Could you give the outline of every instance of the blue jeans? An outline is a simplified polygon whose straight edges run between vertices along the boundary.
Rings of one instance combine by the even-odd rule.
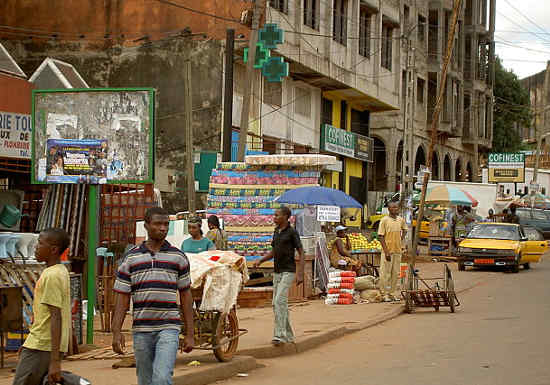
[[[294,342],[295,337],[289,320],[288,303],[288,292],[294,281],[295,277],[295,273],[287,272],[280,273],[274,273],[273,278],[273,300],[272,302],[274,314],[274,333],[273,340],[277,340],[285,343]]]
[[[162,331],[148,332],[134,332],[133,336],[134,346],[134,351],[136,362],[136,371],[138,379],[138,385],[172,385],[172,379],[175,362],[179,344],[179,330],[171,329],[160,330]]]

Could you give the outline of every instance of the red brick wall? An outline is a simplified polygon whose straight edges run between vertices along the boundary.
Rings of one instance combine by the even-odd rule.
[[[2,13],[0,13],[0,25],[17,26],[19,30],[0,28],[0,36],[5,30],[5,38],[20,39],[26,36],[39,37],[44,31],[51,32],[56,31],[61,40],[78,40],[81,34],[86,40],[91,39],[100,44],[104,43],[104,36],[108,33],[111,37],[122,38],[125,44],[132,45],[131,41],[148,34],[153,41],[167,36],[169,31],[176,33],[187,27],[194,33],[205,33],[210,37],[222,40],[225,36],[225,30],[230,27],[236,29],[236,34],[247,34],[247,29],[240,24],[221,19],[240,20],[242,10],[252,9],[252,2],[243,0],[169,0],[170,2],[206,13],[216,15],[220,18],[214,18],[153,0],[82,0],[78,1],[52,0],[23,1],[18,0],[3,0]],[[21,27],[32,31],[25,33],[21,32]]]
[[[0,111],[24,114],[31,114],[31,93],[33,86],[33,84],[25,80],[0,73]]]

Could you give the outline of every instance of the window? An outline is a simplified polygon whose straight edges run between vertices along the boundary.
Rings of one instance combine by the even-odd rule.
[[[371,14],[365,10],[362,9],[360,13],[359,36],[359,54],[364,57],[368,58],[370,57],[371,43]]]
[[[288,0],[271,0],[270,3],[271,8],[278,10],[278,11],[283,13],[288,14]]]
[[[304,0],[304,5],[303,9],[304,13],[304,25],[308,26],[313,29],[319,30],[319,3],[318,5],[319,0]]]
[[[533,218],[533,219],[541,221],[548,221],[548,218],[545,213],[540,211],[535,210],[532,212]]]
[[[347,0],[334,0],[333,5],[333,39],[339,43],[345,46],[347,45]]]
[[[381,63],[382,67],[392,72],[392,49],[393,41],[392,37],[393,33],[393,27],[388,24],[383,24],[382,31],[382,61]]]
[[[426,19],[424,16],[419,15],[418,18],[417,34],[418,34],[417,38],[419,42],[423,42],[425,41]]]
[[[529,241],[543,241],[544,239],[543,235],[535,228],[533,227],[525,227],[523,228],[525,236],[527,237]]]
[[[425,80],[421,78],[417,78],[417,103],[419,104],[423,104],[424,102],[424,94],[425,84]]]
[[[309,89],[299,87],[295,87],[295,113],[299,114],[305,117],[311,117],[311,93]]]
[[[269,82],[264,80],[263,95],[263,102],[271,105],[280,107],[282,104],[282,82]]]
[[[404,27],[403,31],[408,35],[409,31],[410,15],[410,8],[406,5],[404,5],[403,20],[404,20],[403,27]]]

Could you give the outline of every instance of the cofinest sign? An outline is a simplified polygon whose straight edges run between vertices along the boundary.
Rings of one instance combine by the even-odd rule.
[[[372,149],[373,151],[372,139],[365,136],[360,135],[326,124],[324,124],[321,129],[321,150],[365,161],[372,162]]]
[[[522,153],[490,153],[488,160],[489,176],[488,181],[494,183],[524,183],[525,179],[525,155]]]

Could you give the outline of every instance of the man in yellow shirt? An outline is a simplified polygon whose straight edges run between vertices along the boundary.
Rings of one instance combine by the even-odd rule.
[[[33,322],[26,340],[21,350],[15,376],[12,385],[38,385],[42,384],[43,377],[47,375],[50,385],[61,381],[61,363],[62,355],[68,351],[70,325],[71,321],[70,294],[70,282],[69,273],[66,267],[60,263],[61,255],[69,245],[69,236],[63,229],[51,228],[40,233],[35,253],[36,260],[47,263],[47,268],[43,271],[35,287],[33,305]]]
[[[382,218],[379,226],[378,233],[383,252],[381,256],[380,267],[380,282],[379,284],[381,293],[385,301],[399,300],[400,296],[396,293],[402,255],[403,244],[403,240],[406,233],[407,229],[404,219],[398,216],[399,208],[397,202],[390,202],[388,206],[389,215]]]

